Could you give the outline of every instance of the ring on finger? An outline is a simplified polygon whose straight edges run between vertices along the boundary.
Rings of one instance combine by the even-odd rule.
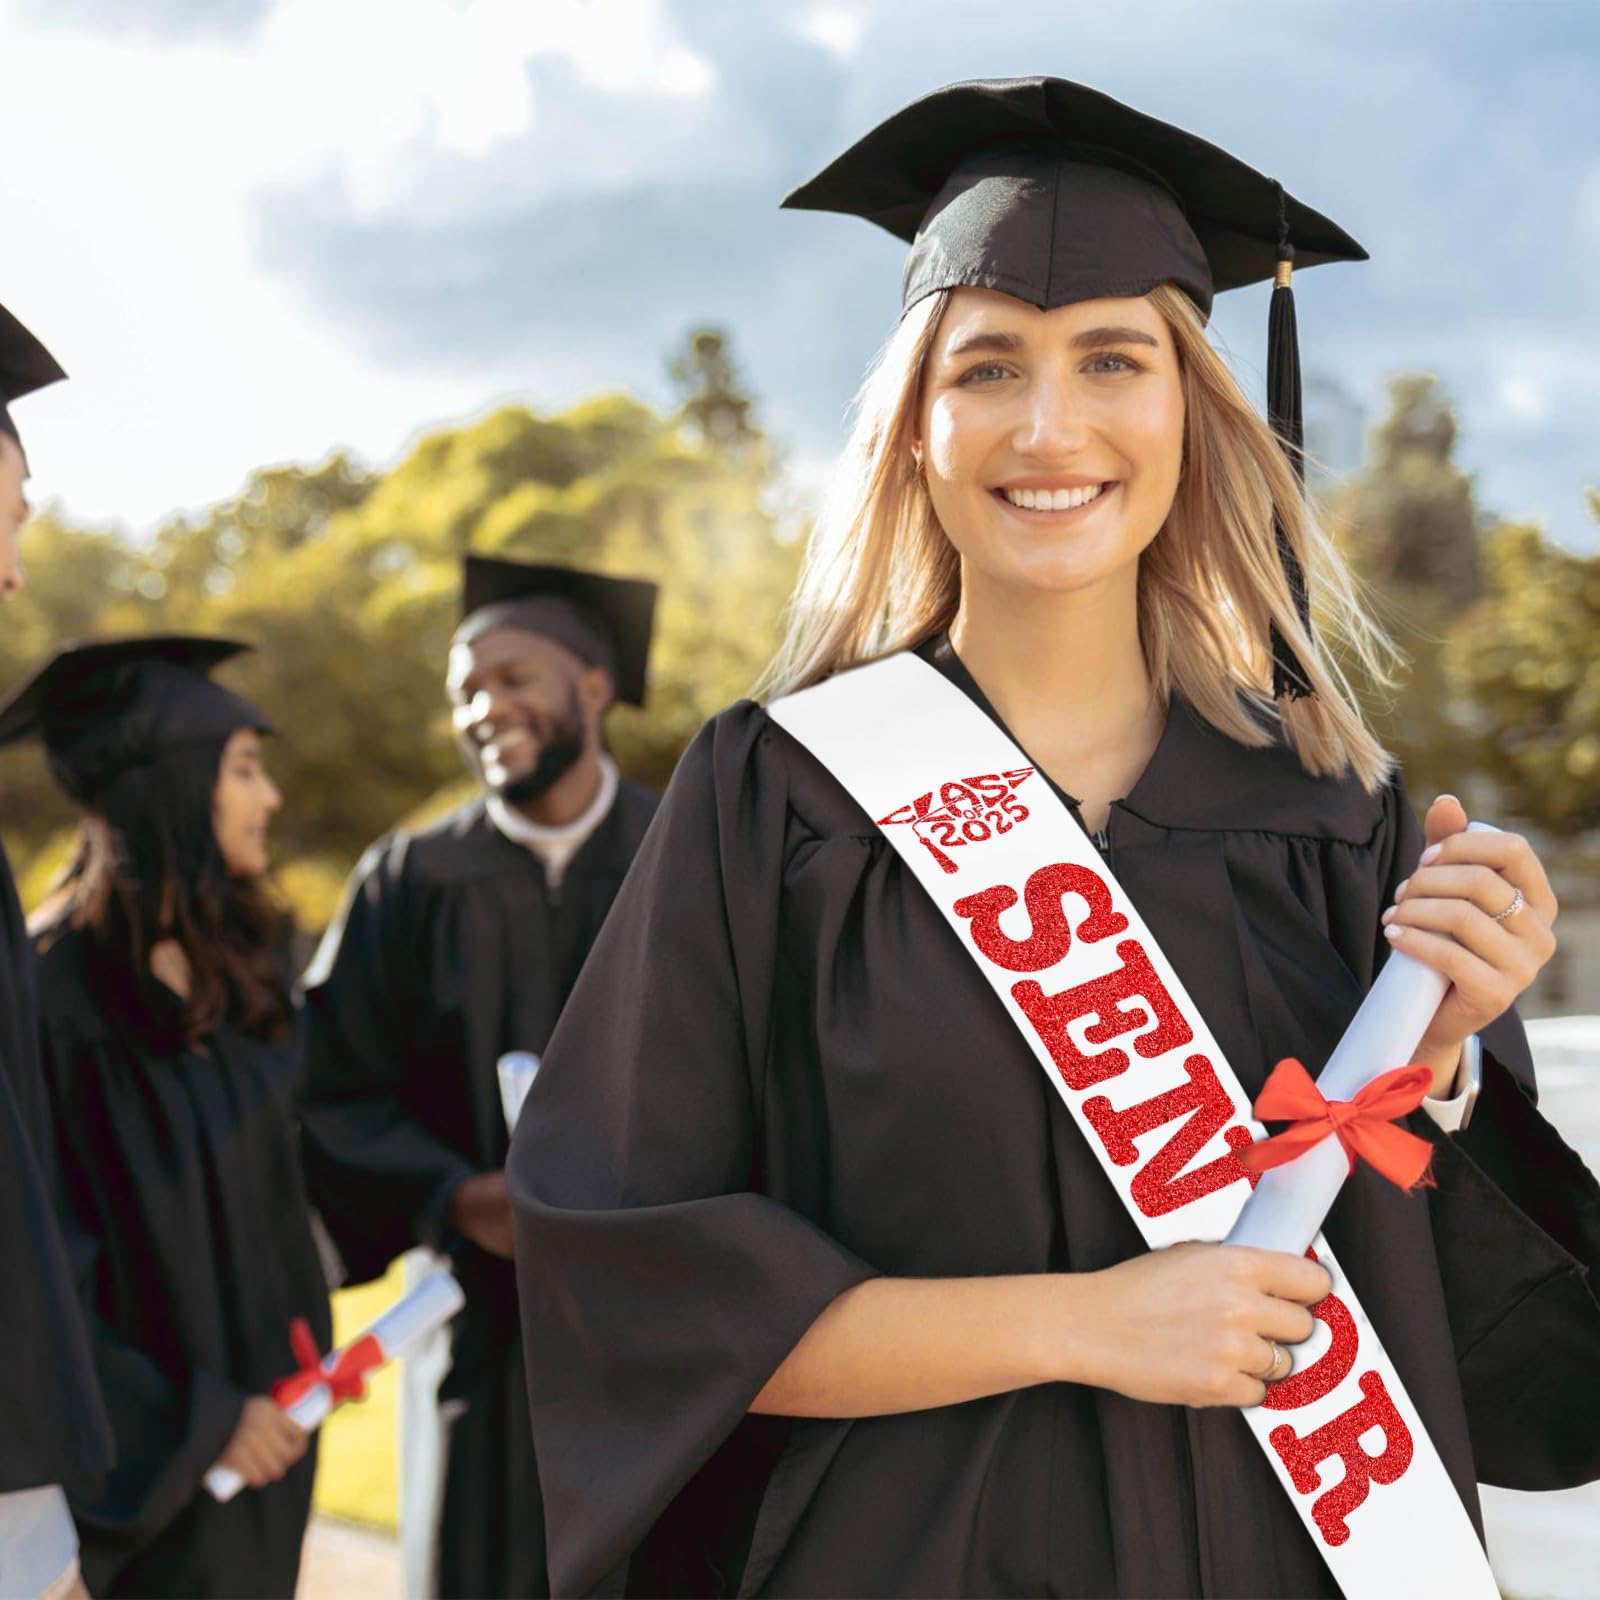
[[[1504,923],[1521,911],[1526,906],[1526,899],[1523,892],[1520,888],[1515,888],[1512,902],[1500,912],[1491,915],[1491,920],[1497,923]]]
[[[1287,1350],[1281,1345],[1275,1342],[1270,1342],[1273,1355],[1272,1361],[1266,1372],[1257,1375],[1259,1381],[1266,1383],[1276,1382],[1287,1376],[1292,1367],[1292,1358]]]

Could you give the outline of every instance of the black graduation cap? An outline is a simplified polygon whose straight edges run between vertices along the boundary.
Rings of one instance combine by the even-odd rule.
[[[1303,473],[1300,374],[1290,274],[1292,266],[1367,259],[1365,249],[1333,222],[1287,194],[1279,183],[1192,134],[1134,110],[1095,90],[1057,78],[1028,77],[958,83],[935,91],[895,113],[785,200],[785,207],[859,215],[912,244],[903,282],[904,308],[940,289],[971,285],[1001,291],[1046,310],[1092,298],[1139,296],[1163,282],[1178,285],[1207,316],[1215,293],[1271,279],[1275,284],[1269,323],[1268,414],[1298,474]],[[1303,670],[1274,628],[1274,693],[1297,696],[1310,691]],[[1310,628],[1304,575],[1280,528],[1279,551],[1301,620]]]
[[[4,307],[0,305],[0,432],[10,436],[20,446],[20,438],[8,408],[8,403],[66,377],[65,372],[36,337]]]
[[[126,771],[188,746],[224,739],[243,727],[273,732],[271,721],[241,696],[211,681],[208,674],[218,665],[252,648],[239,642],[207,637],[166,635],[118,638],[68,645],[0,701],[0,746],[39,736],[45,745],[53,776],[71,799],[88,805]]]
[[[643,580],[614,578],[579,569],[467,555],[463,573],[462,619],[454,638],[465,643],[501,627],[520,627],[555,640],[588,664],[604,667],[612,675],[618,699],[643,706],[658,586]]]

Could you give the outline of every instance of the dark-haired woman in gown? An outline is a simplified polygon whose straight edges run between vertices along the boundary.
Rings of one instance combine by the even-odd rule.
[[[65,1188],[80,1238],[87,1241],[94,1353],[116,1440],[116,1465],[97,1491],[73,1495],[85,1581],[95,1596],[292,1596],[315,1471],[311,1441],[270,1399],[271,1385],[295,1369],[289,1324],[305,1317],[323,1349],[330,1335],[327,1295],[301,1180],[294,1109],[304,1067],[286,975],[283,916],[266,889],[268,824],[282,802],[263,762],[264,716],[206,674],[232,647],[195,640],[131,640],[60,655],[6,709],[6,733],[41,735],[56,778],[85,811],[75,864],[34,925],[39,945],[43,1051]],[[203,1477],[217,1463],[233,1468],[248,1486],[225,1505],[206,1493]]]

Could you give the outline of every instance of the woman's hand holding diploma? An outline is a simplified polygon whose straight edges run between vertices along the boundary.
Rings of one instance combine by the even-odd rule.
[[[1395,904],[1383,913],[1384,933],[1394,947],[1443,975],[1451,984],[1414,1057],[1434,1069],[1433,1097],[1449,1096],[1463,1042],[1505,1012],[1523,994],[1557,948],[1553,927],[1559,908],[1542,864],[1526,839],[1512,832],[1469,829],[1466,814],[1454,795],[1436,798],[1424,819],[1427,845],[1414,872],[1397,887]]]
[[[1259,1405],[1270,1381],[1288,1374],[1286,1348],[1308,1340],[1316,1324],[1309,1308],[1324,1298],[1333,1287],[1327,1270],[1312,1260],[1282,1252],[1191,1243],[1152,1252],[1078,1279],[1082,1315],[1069,1325],[1074,1350],[1062,1352],[1075,1378],[1144,1401],[1193,1407]]]

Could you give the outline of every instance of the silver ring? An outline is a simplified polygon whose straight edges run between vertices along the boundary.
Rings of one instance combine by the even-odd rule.
[[[1520,889],[1515,889],[1513,901],[1502,912],[1492,915],[1491,920],[1497,923],[1505,922],[1514,916],[1524,908],[1526,904],[1525,896]]]
[[[1273,1360],[1267,1372],[1258,1376],[1258,1380],[1268,1384],[1278,1381],[1287,1376],[1292,1368],[1292,1357],[1286,1349],[1275,1341],[1270,1341],[1273,1352]]]

